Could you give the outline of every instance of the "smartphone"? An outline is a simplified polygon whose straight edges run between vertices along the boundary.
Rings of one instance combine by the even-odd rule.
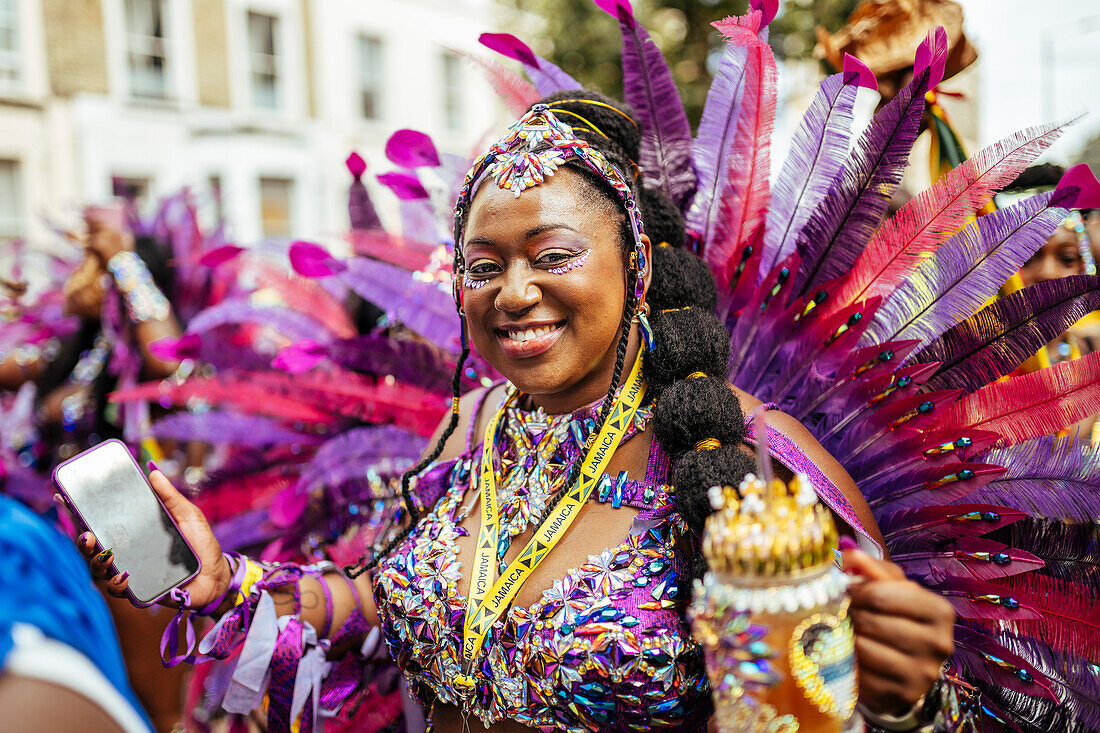
[[[166,596],[172,589],[189,581],[197,575],[201,567],[199,559],[161,503],[148,481],[123,442],[111,438],[58,465],[52,475],[64,500],[78,522],[95,535],[100,547],[113,549],[115,569],[130,572],[128,592],[131,601],[137,606],[149,606]]]

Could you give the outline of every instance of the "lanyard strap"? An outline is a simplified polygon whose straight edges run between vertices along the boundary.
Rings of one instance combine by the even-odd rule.
[[[479,477],[481,500],[481,528],[479,532],[464,625],[463,656],[467,663],[471,662],[483,646],[487,632],[508,607],[519,590],[545,557],[562,538],[587,501],[632,422],[647,389],[641,373],[642,355],[640,350],[626,382],[595,442],[591,443],[582,463],[580,478],[559,502],[522,551],[494,583],[495,552],[500,523],[492,454],[494,441],[506,404],[495,414],[487,427],[483,445]]]

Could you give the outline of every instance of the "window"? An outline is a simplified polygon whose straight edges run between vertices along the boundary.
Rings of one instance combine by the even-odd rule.
[[[276,37],[278,30],[278,17],[249,11],[248,20],[252,102],[255,107],[275,110],[279,105],[279,89],[278,56]]]
[[[454,55],[446,52],[441,56],[442,66],[442,95],[444,123],[448,131],[457,132],[461,130],[461,102],[462,96],[460,59]]]
[[[0,241],[5,241],[22,236],[22,191],[19,160],[0,160]]]
[[[261,233],[264,238],[290,237],[293,229],[292,203],[294,188],[294,180],[285,178],[261,177],[260,182],[261,216]]]
[[[383,65],[383,53],[382,42],[376,38],[360,36],[358,44],[359,48],[359,76],[361,113],[364,119],[371,120],[380,120],[382,115]]]
[[[16,4],[17,0],[0,0],[0,89],[10,88],[19,84],[21,73],[21,65],[19,53],[18,30]]]
[[[125,0],[129,76],[131,93],[134,97],[156,99],[168,98],[166,13],[165,0]]]
[[[225,215],[222,185],[222,177],[217,174],[212,174],[208,176],[208,185],[210,190],[211,200],[213,207],[215,219],[215,225],[219,224],[224,221]]]
[[[132,202],[138,211],[142,211],[149,202],[150,198],[151,181],[148,177],[120,175],[112,175],[111,180],[112,196]]]

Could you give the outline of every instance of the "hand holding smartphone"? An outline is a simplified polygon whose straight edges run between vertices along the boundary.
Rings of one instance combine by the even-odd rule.
[[[95,535],[101,548],[113,550],[113,565],[120,572],[129,572],[127,595],[136,606],[149,606],[166,596],[171,590],[196,578],[203,569],[199,557],[161,502],[123,442],[109,439],[61,464],[54,471],[54,479],[66,504],[78,522]],[[211,534],[209,541],[217,545]]]

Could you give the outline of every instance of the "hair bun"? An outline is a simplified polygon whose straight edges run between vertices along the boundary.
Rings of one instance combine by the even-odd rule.
[[[652,312],[649,318],[657,348],[644,361],[645,377],[649,383],[660,390],[698,370],[708,375],[723,378],[727,375],[730,350],[729,334],[711,311],[693,307],[688,309]]]
[[[678,510],[691,530],[697,534],[702,534],[706,518],[713,512],[709,502],[708,490],[711,486],[738,485],[744,476],[754,470],[754,461],[735,445],[725,445],[713,450],[691,451],[683,455],[677,462],[673,471],[674,499]]]
[[[662,445],[674,456],[690,450],[701,440],[711,438],[718,440],[723,445],[733,445],[740,443],[745,434],[744,419],[738,400],[723,377],[709,376],[677,381],[662,391],[656,407],[655,431]]]
[[[690,306],[709,311],[715,311],[717,300],[717,291],[712,273],[702,259],[683,249],[655,246],[652,253],[653,265],[653,280],[647,295],[647,301],[654,310],[662,310]]]

